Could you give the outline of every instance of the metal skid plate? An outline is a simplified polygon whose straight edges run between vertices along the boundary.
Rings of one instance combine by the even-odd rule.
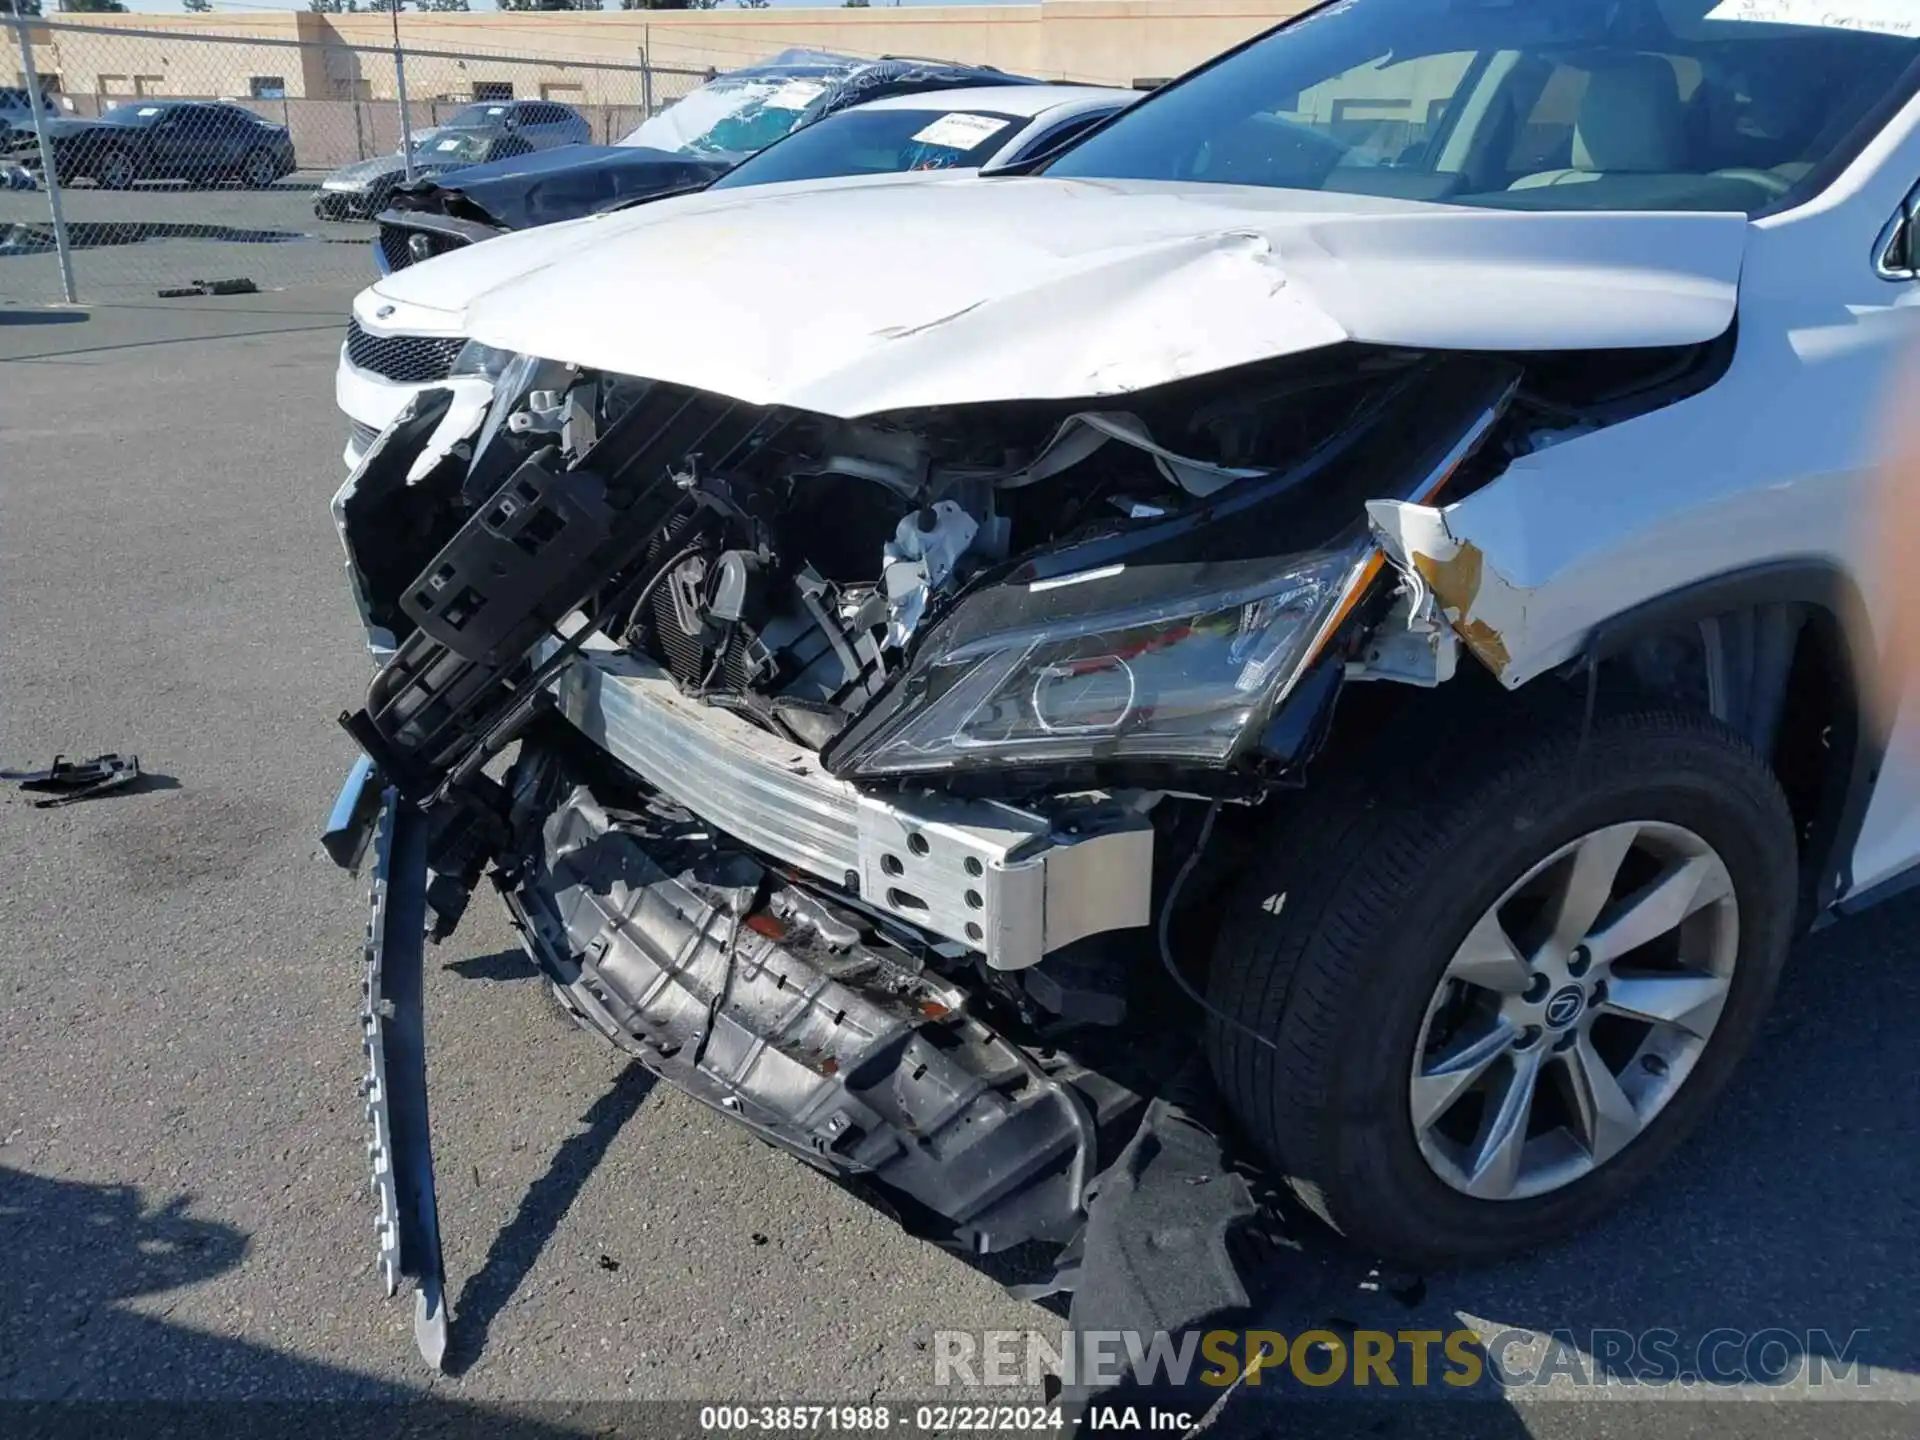
[[[371,1135],[369,1146],[381,1272],[389,1295],[395,1294],[403,1274],[416,1280],[415,1337],[422,1356],[438,1370],[444,1361],[448,1332],[426,1095],[423,1004],[427,825],[419,810],[390,789],[385,792],[374,838],[365,955],[363,1038],[368,1068],[363,1083]]]

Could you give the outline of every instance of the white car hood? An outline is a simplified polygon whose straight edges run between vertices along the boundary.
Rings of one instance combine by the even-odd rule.
[[[928,182],[918,176],[896,184],[711,192],[514,239],[521,273],[471,302],[468,331],[483,342],[559,360],[842,417],[929,405],[1109,396],[1346,340],[1422,347],[1520,351],[1700,343],[1725,331],[1733,319],[1747,224],[1743,215],[1505,212],[1342,195],[1218,186],[1009,177]],[[552,234],[551,254],[525,241]]]

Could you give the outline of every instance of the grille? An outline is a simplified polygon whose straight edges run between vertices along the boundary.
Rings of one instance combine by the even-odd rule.
[[[356,320],[349,319],[346,344],[348,362],[358,368],[394,381],[409,383],[428,382],[447,378],[464,342],[460,337],[378,336],[364,330]]]
[[[418,261],[446,253],[469,243],[459,237],[409,228],[388,223],[381,223],[377,244],[390,270],[403,269]],[[424,253],[416,253],[416,246],[424,246]]]

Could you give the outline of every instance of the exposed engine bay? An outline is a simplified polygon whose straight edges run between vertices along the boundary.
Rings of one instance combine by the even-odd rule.
[[[1491,482],[1513,458],[1694,392],[1723,367],[1732,338],[1699,347],[1505,357],[1344,345],[1098,402],[990,404],[839,420],[523,356],[501,357],[490,405],[428,391],[375,442],[334,503],[354,588],[380,667],[362,709],[342,718],[378,775],[337,817],[328,848],[357,859],[382,794],[425,817],[430,931],[449,934],[483,875],[491,875],[535,960],[575,1017],[697,1096],[835,1175],[869,1182],[921,1234],[975,1251],[1077,1235],[1091,1178],[1112,1163],[1207,1008],[1178,956],[1207,946],[1206,926],[1180,908],[1215,821],[1303,782],[1344,687],[1363,680],[1434,686],[1452,675],[1458,641],[1418,569],[1388,564],[1367,524],[1367,503],[1457,497]]]

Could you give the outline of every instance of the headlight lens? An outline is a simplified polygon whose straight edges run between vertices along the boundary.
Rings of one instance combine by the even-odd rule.
[[[1359,552],[1344,550],[1289,558],[1257,580],[1226,588],[1191,590],[1120,610],[978,637],[939,653],[924,653],[904,682],[908,698],[877,734],[858,746],[846,769],[859,776],[894,775],[969,765],[1113,759],[1221,762],[1253,720],[1268,711],[1289,686],[1360,562]]]
[[[458,353],[449,372],[452,377],[475,376],[497,382],[515,357],[514,352],[486,345],[469,339]]]

